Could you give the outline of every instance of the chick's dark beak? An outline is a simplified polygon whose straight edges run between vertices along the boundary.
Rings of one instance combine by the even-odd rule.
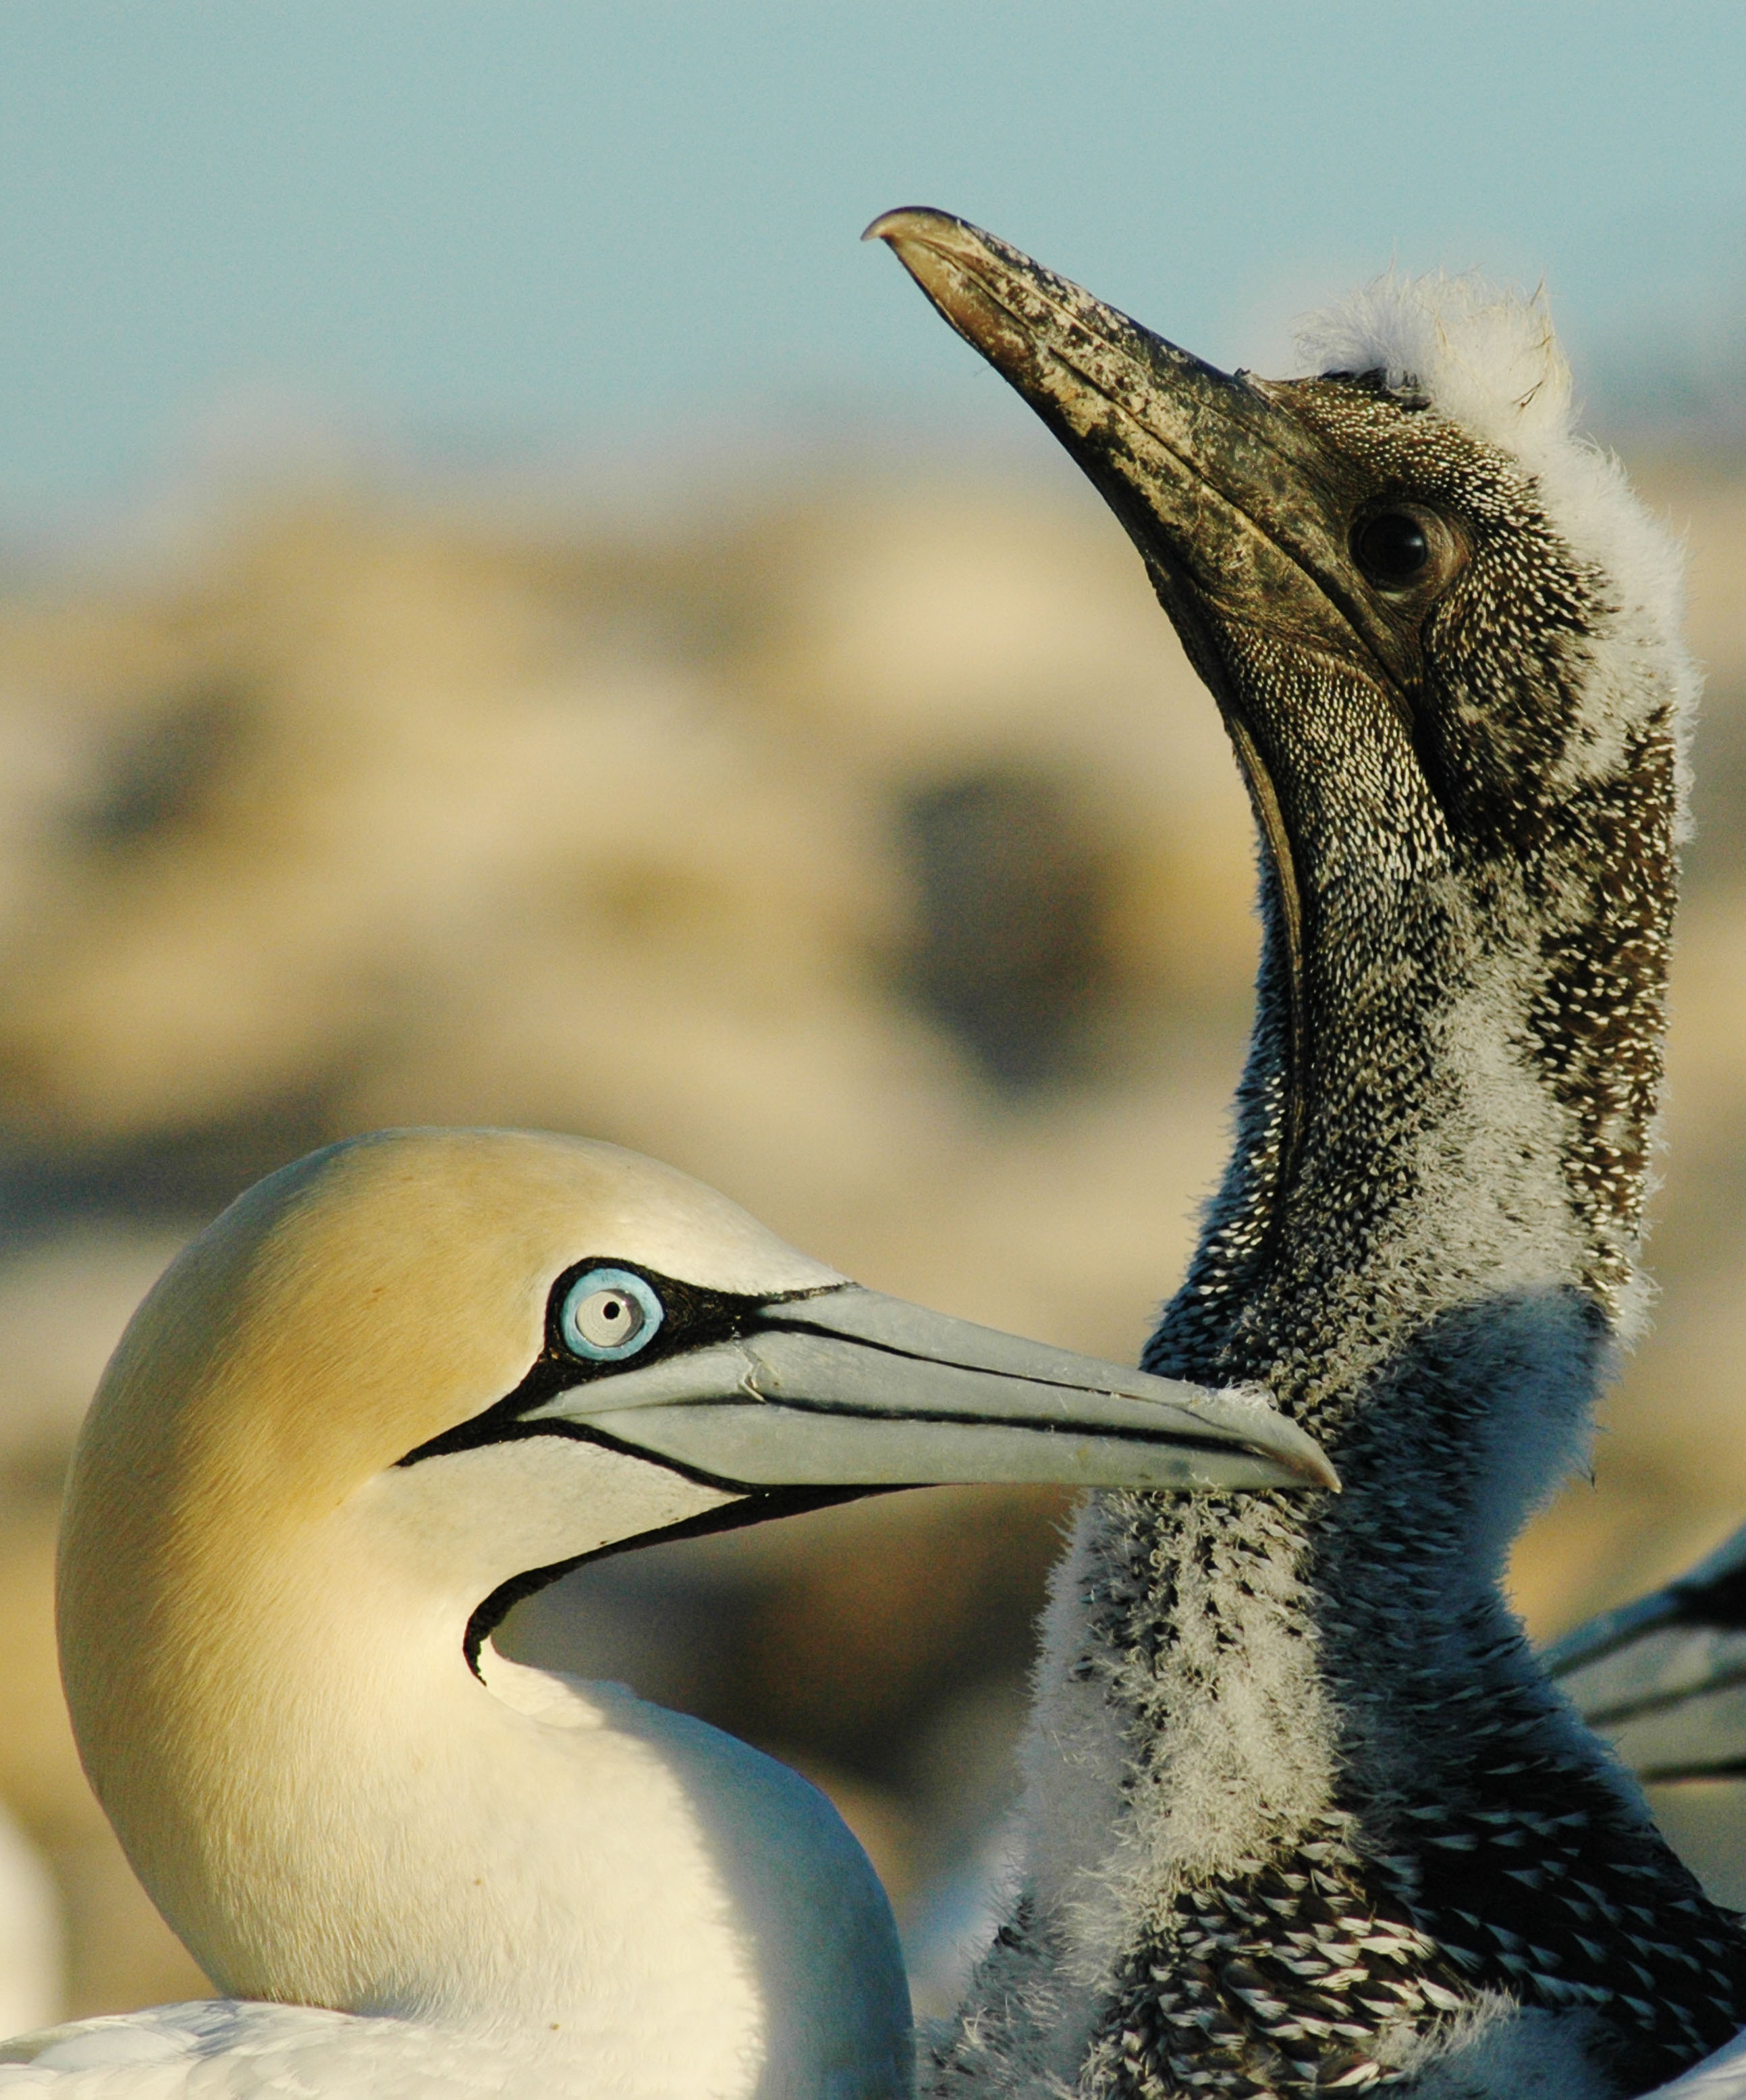
[[[1413,669],[1397,625],[1378,612],[1356,578],[1347,545],[1347,466],[1273,389],[1246,374],[1228,375],[1172,344],[991,235],[942,211],[906,207],[875,218],[863,237],[886,241],[942,316],[995,368],[1053,430],[1118,514],[1138,548],[1191,656],[1228,717],[1241,706],[1224,667],[1219,630],[1228,621],[1264,628],[1275,642],[1356,662],[1398,684]]]

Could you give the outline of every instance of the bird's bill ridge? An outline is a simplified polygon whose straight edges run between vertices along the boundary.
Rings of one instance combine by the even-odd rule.
[[[773,1301],[747,1333],[571,1388],[527,1411],[523,1427],[571,1427],[731,1486],[841,1489],[994,1482],[1060,1483],[1079,1487],[1216,1490],[1338,1486],[1335,1472],[1313,1439],[1259,1400],[1208,1391],[1012,1336],[852,1285]]]
[[[1347,544],[1342,462],[1268,384],[1245,373],[1229,375],[1177,346],[996,237],[946,212],[913,206],[881,214],[862,237],[885,241],[943,317],[1012,386],[1052,429],[1114,510],[1138,548],[1192,657],[1228,713],[1241,706],[1224,677],[1206,614],[1265,627],[1272,636],[1360,663],[1396,686],[1413,673],[1401,635],[1356,584]]]

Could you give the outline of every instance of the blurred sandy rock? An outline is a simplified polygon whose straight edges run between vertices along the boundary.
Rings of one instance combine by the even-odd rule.
[[[53,2023],[59,2016],[62,1998],[62,1928],[58,1894],[47,1868],[32,1845],[9,1816],[0,1811],[0,2034],[8,2035]]]
[[[112,1224],[26,1246],[0,1269],[0,1651],[6,1654],[6,1713],[0,1731],[0,1798],[19,1825],[19,1838],[0,1862],[0,2002],[48,2001],[48,2010],[14,2018],[7,2032],[58,2013],[114,2010],[205,1991],[205,1981],[140,1890],[82,1774],[60,1692],[53,1627],[54,1555],[60,1485],[73,1436],[101,1367],[136,1303],[175,1248],[176,1235],[126,1232]]]
[[[0,1604],[15,1710],[0,1736],[0,1796],[52,1871],[63,1912],[67,2009],[98,2010],[201,1988],[128,1874],[78,1773],[55,1684],[50,1615],[54,1502],[77,1414],[127,1311],[177,1241],[258,1174],[324,1139],[390,1121],[485,1121],[571,1128],[648,1149],[721,1186],[787,1236],[871,1284],[1043,1338],[1131,1360],[1182,1259],[1223,1154],[1255,949],[1250,824],[1224,736],[1119,535],[1087,494],[847,471],[811,484],[579,525],[356,491],[252,502],[171,573],[76,580],[0,599]],[[1068,1511],[1058,1497],[997,1491],[884,1497],[790,1524],[602,1563],[525,1606],[505,1635],[522,1652],[631,1682],[789,1755],[836,1794],[893,1886],[930,2009],[946,2002],[1002,1840],[1034,1609]],[[1698,752],[1700,827],[1676,968],[1669,1185],[1660,1202],[1661,1324],[1611,1403],[1594,1487],[1574,1487],[1529,1534],[1516,1567],[1523,1606],[1542,1633],[1664,1573],[1746,1515],[1746,1440],[1738,1434],[1746,1343],[1746,483],[1664,472],[1656,492],[1692,532],[1695,630],[1713,680]]]

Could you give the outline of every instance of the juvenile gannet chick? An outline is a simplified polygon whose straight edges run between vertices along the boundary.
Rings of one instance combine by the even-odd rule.
[[[822,1797],[791,1771],[720,1732],[631,1696],[509,1663],[488,1636],[514,1596],[584,1557],[655,1538],[757,1520],[881,1485],[1013,1479],[1230,1487],[1331,1481],[1315,1445],[1267,1409],[999,1335],[853,1286],[686,1176],[611,1146],[510,1132],[391,1131],[321,1151],[257,1185],[183,1251],[135,1315],[104,1375],[79,1441],[67,1494],[58,1590],[63,1678],[85,1767],[142,1881],[228,2001],[86,2024],[15,2046],[0,2087],[99,2095],[500,2092],[622,2100],[885,2100],[907,2089],[909,2005],[888,1905],[867,1860]]]
[[[1642,1317],[1640,1237],[1658,1091],[1685,734],[1696,681],[1682,641],[1679,558],[1611,463],[1574,433],[1569,377],[1542,307],[1461,280],[1387,278],[1314,324],[1301,378],[1222,373],[950,214],[915,209],[874,224],[941,314],[1034,407],[1118,514],[1222,715],[1247,782],[1262,840],[1262,972],[1232,1158],[1188,1273],[1145,1354],[1151,1368],[1211,1383],[1254,1380],[1328,1446],[1346,1485],[1337,1499],[1094,1497],[1052,1605],[1032,1738],[1025,1880],[939,2070],[946,2090],[1131,2100],[1355,2092],[1388,2085],[1435,2100],[1616,2100],[1659,2086],[1746,2023],[1746,1929],[1704,1896],[1656,1831],[1637,1787],[1546,1679],[1501,1591],[1510,1542],[1582,1451],[1593,1398]]]

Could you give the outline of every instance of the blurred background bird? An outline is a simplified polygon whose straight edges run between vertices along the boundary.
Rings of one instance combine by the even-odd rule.
[[[7,1657],[0,1798],[20,1832],[25,2023],[183,1996],[201,1983],[127,1872],[76,1767],[55,1676],[48,1596],[56,1499],[71,1434],[126,1315],[174,1248],[249,1179],[328,1137],[399,1119],[506,1122],[586,1132],[672,1158],[860,1280],[972,1317],[1133,1361],[1223,1158],[1254,968],[1250,823],[1221,731],[1119,536],[996,382],[919,325],[853,236],[893,196],[944,195],[1220,360],[1281,370],[1294,314],[1387,262],[1545,273],[1590,414],[1692,549],[1691,638],[1709,674],[1677,951],[1656,1326],[1607,1405],[1595,1474],[1537,1522],[1515,1559],[1515,1595],[1543,1639],[1674,1576],[1746,1514],[1746,437],[1739,419],[1746,152],[1726,86],[1746,29],[1708,9],[1654,24],[1607,10],[1576,51],[1555,7],[1466,9],[1458,25],[1338,3],[1300,29],[1261,7],[1113,6],[1063,44],[1055,18],[1021,6],[1000,30],[936,11],[676,7],[658,24],[593,9],[308,6],[286,17],[28,0],[0,24],[0,255],[8,288],[0,416],[0,1616]],[[605,1567],[527,1608],[509,1639],[728,1726],[823,1782],[875,1856],[906,1926],[920,2010],[950,2006],[1001,1856],[1034,1614],[1069,1507],[1047,1493],[913,1495]],[[1656,1811],[1717,1895],[1746,1900],[1735,1778],[1658,1785]]]

